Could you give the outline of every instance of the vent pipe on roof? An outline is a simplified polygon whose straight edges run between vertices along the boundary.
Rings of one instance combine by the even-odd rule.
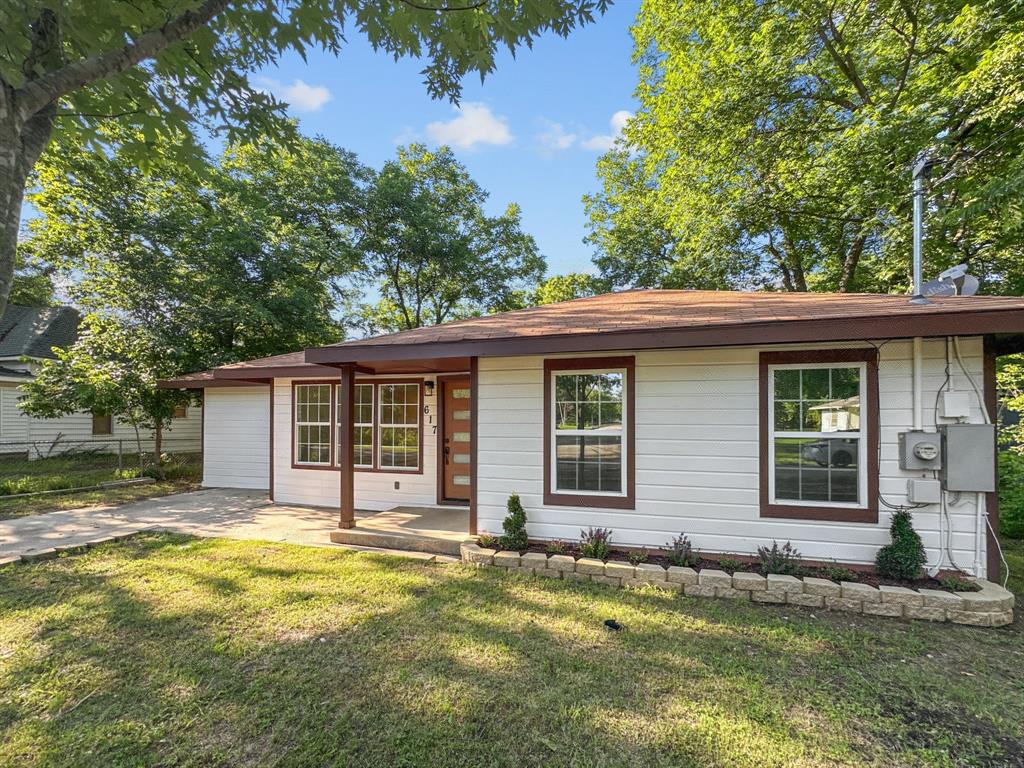
[[[932,303],[922,295],[923,277],[923,264],[922,249],[924,230],[923,218],[924,214],[925,180],[930,176],[933,163],[930,150],[926,150],[919,155],[912,172],[913,190],[913,296],[910,300],[912,304],[925,305]]]

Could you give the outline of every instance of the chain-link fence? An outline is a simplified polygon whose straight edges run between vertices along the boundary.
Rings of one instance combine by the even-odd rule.
[[[152,440],[145,441],[140,448],[136,440],[120,438],[73,438],[59,436],[47,441],[0,441],[0,499],[100,487],[156,474]],[[201,476],[202,456],[199,440],[168,437],[162,441],[161,466],[163,475],[170,479],[197,479]]]

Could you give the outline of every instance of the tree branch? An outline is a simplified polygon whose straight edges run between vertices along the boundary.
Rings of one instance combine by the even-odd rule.
[[[487,4],[487,0],[483,0],[464,6],[430,6],[422,5],[412,0],[400,0],[406,5],[417,10],[436,12],[457,12],[468,11],[478,9],[483,7]]]
[[[88,84],[119,74],[144,61],[153,57],[205,25],[231,5],[232,0],[206,0],[198,9],[185,12],[158,29],[143,34],[136,40],[120,49],[106,52],[72,63],[25,84],[18,92],[18,103],[25,119],[49,104]]]

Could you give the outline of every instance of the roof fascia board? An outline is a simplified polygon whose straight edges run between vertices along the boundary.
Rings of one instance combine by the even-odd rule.
[[[233,387],[256,386],[261,387],[269,385],[270,380],[244,380],[240,379],[228,380],[206,379],[169,379],[157,381],[157,389],[199,389],[225,387]]]
[[[671,348],[687,348],[887,339],[956,335],[960,336],[1024,332],[1024,310],[1002,310],[930,313],[910,316],[873,316],[818,320],[773,321],[719,326],[558,335],[465,341],[323,347],[306,349],[306,361],[311,364],[362,362],[430,357],[499,356]]]
[[[270,367],[245,366],[227,369],[213,369],[213,379],[230,380],[268,380],[274,378],[321,376],[335,377],[339,375],[338,369],[328,366],[301,364],[301,365]]]

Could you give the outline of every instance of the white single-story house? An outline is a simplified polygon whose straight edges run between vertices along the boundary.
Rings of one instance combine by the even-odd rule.
[[[56,358],[54,349],[65,349],[76,341],[80,318],[78,311],[69,306],[41,307],[9,306],[0,321],[0,453],[27,453],[34,458],[87,444],[93,447],[109,446],[108,450],[115,451],[120,440],[125,451],[133,451],[137,447],[135,430],[108,415],[79,412],[52,419],[29,417],[19,406],[23,384],[34,377],[44,360]],[[175,450],[201,450],[202,408],[197,405],[181,409],[165,433],[166,445]],[[148,451],[152,446],[152,434],[145,434],[142,447]]]
[[[632,290],[444,324],[230,365],[161,384],[205,389],[204,485],[266,490],[274,502],[337,508],[342,529],[355,525],[355,511],[466,505],[469,533],[500,532],[510,493],[521,495],[532,538],[574,540],[590,525],[611,528],[616,546],[661,548],[682,532],[703,552],[753,555],[762,544],[791,541],[807,560],[859,565],[872,563],[878,549],[889,542],[890,511],[910,507],[933,569],[957,567],[981,577],[999,571],[992,530],[997,524],[995,441],[995,357],[1024,347],[1024,298],[948,296],[920,306],[901,295]]]

